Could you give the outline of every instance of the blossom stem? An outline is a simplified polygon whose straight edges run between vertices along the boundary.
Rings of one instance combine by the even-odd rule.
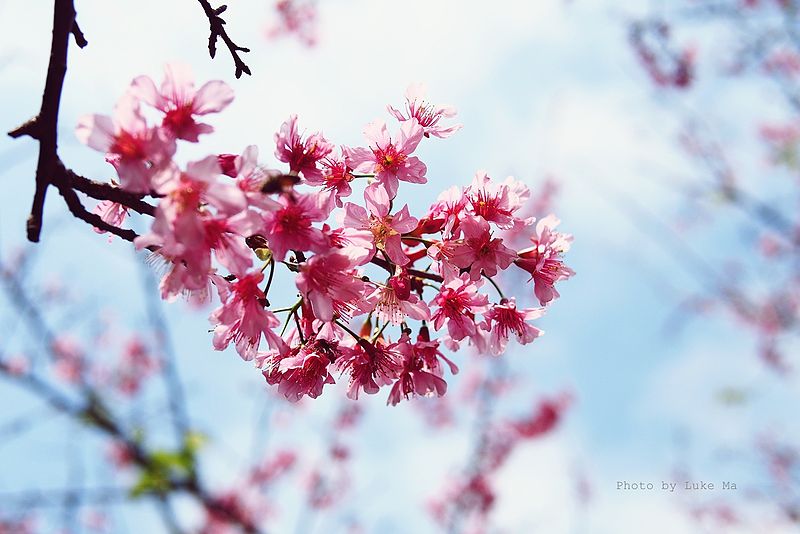
[[[296,308],[291,314],[294,318],[297,327],[297,331],[300,338],[301,344],[305,344],[305,340],[304,336],[302,332],[302,329],[299,317]]]
[[[289,317],[287,317],[280,334],[281,338],[285,333],[289,323],[289,319],[292,314],[296,313],[297,309],[302,305],[303,300],[301,297],[292,307],[284,311],[289,311],[290,313]]]
[[[375,176],[375,174],[352,174],[350,175],[354,177],[352,178],[374,178]]]
[[[484,278],[488,280],[495,289],[499,295],[501,299],[505,299],[506,298],[498,285],[493,279],[493,278],[485,274],[483,274]]]
[[[381,336],[386,328],[390,323],[389,321],[386,321],[383,325],[380,330],[371,337],[370,342],[373,343]]]
[[[427,248],[437,243],[434,241],[419,237],[415,236],[405,235],[401,237],[403,241],[414,241],[423,243]]]
[[[406,269],[409,275],[422,279],[430,280],[436,282],[443,282],[443,278],[441,276],[431,273],[414,269]],[[391,263],[383,259],[374,256],[370,262],[381,267],[393,274],[394,270]]]
[[[338,320],[334,320],[335,324],[341,328],[349,334],[355,339],[358,341],[362,340],[361,336],[358,335],[354,332],[348,327],[340,321]]]
[[[270,267],[270,271],[268,276],[268,280],[264,292],[265,298],[268,298],[268,294],[272,284],[275,268],[275,263],[274,258],[270,258],[270,260],[261,268],[262,273],[268,265]]]

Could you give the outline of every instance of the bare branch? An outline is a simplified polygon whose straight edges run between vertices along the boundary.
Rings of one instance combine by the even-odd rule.
[[[63,84],[67,69],[67,57],[69,38],[75,27],[75,10],[72,0],[55,0],[51,49],[50,57],[40,111],[36,117],[9,133],[12,137],[27,135],[39,140],[39,153],[36,171],[36,188],[29,218],[27,222],[27,238],[33,242],[39,242],[46,192],[58,162],[57,149],[57,124]]]
[[[235,65],[235,76],[238,80],[243,73],[251,75],[250,67],[240,58],[239,52],[247,53],[251,51],[248,48],[242,47],[235,44],[229,36],[225,28],[226,21],[220,15],[228,8],[225,4],[216,9],[212,8],[208,0],[198,0],[202,7],[209,21],[210,32],[208,46],[210,58],[214,58],[216,53],[217,38],[221,38],[226,45],[230,53]]]

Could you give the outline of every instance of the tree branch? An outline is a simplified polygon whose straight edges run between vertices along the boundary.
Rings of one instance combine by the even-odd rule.
[[[30,214],[27,223],[27,238],[33,242],[39,242],[46,192],[58,162],[57,149],[57,123],[63,84],[67,68],[67,57],[69,38],[76,27],[73,0],[55,0],[51,49],[50,57],[40,111],[38,115],[20,127],[10,132],[10,136],[15,138],[25,134],[39,140],[39,153],[35,177],[36,187]]]
[[[247,53],[251,51],[248,48],[242,47],[235,44],[229,36],[224,26],[227,22],[220,15],[228,8],[225,4],[216,9],[212,8],[208,0],[198,0],[202,7],[209,21],[210,32],[208,44],[209,55],[213,59],[216,54],[217,39],[221,38],[226,45],[230,53],[235,65],[235,76],[238,80],[243,73],[251,75],[250,67],[240,58],[239,52]]]
[[[74,190],[65,185],[57,184],[58,191],[64,199],[69,209],[73,216],[86,222],[99,229],[116,235],[128,241],[133,242],[138,236],[137,232],[127,229],[122,229],[112,225],[103,220],[99,215],[87,211],[82,204],[77,194]]]

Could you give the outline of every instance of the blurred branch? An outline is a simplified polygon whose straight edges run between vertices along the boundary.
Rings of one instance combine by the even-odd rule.
[[[185,395],[176,364],[176,356],[170,332],[161,305],[161,301],[158,295],[158,286],[149,267],[144,262],[137,262],[141,274],[144,297],[146,305],[148,319],[153,330],[165,363],[165,367],[163,375],[168,396],[170,410],[174,426],[180,442],[184,440],[190,431],[189,418],[186,406]]]
[[[86,381],[82,381],[74,394],[68,394],[32,372],[16,370],[0,355],[0,377],[25,390],[48,403],[51,407],[101,434],[123,445],[130,454],[132,462],[145,473],[163,472],[163,461],[159,461],[159,455],[164,453],[156,449],[151,450],[126,429],[102,397],[99,391]],[[184,493],[190,495],[206,510],[241,528],[245,533],[254,534],[263,532],[241,513],[215,498],[200,482],[193,466],[186,474],[178,477],[170,477],[164,480],[165,487],[154,490],[147,490],[144,494],[161,500],[171,493]],[[13,301],[23,303],[27,310],[24,316],[32,332],[39,332],[49,339],[47,350],[54,357],[53,336],[41,312],[25,291],[16,274],[0,264],[0,272],[6,282],[3,286]]]

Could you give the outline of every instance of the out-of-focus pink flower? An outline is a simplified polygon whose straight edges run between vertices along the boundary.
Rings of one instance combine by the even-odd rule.
[[[516,421],[511,425],[518,437],[526,439],[536,438],[553,430],[563,417],[563,413],[570,404],[572,400],[569,394],[564,394],[559,397],[552,399],[544,399],[540,401],[534,411],[529,417]]]
[[[137,393],[141,388],[144,381],[160,368],[159,361],[153,357],[147,347],[141,339],[134,337],[125,344],[120,362],[114,370],[113,377],[116,383],[116,386],[120,393],[131,396]]]
[[[287,35],[294,35],[305,45],[310,47],[315,45],[317,41],[317,9],[315,3],[310,0],[277,0],[274,6],[278,19],[277,23],[267,29],[267,38],[274,39]]]
[[[448,106],[437,106],[426,101],[425,97],[426,89],[424,84],[411,84],[405,92],[406,105],[405,114],[392,106],[387,106],[388,111],[400,121],[404,122],[414,119],[422,126],[425,137],[435,136],[441,138],[445,138],[450,136],[463,126],[459,124],[447,126],[439,124],[441,119],[454,117],[456,113],[455,108]]]
[[[151,179],[161,168],[169,162],[176,149],[175,141],[162,129],[149,127],[140,111],[139,102],[134,96],[128,94],[122,97],[115,107],[113,117],[102,115],[90,115],[80,118],[76,130],[76,136],[83,143],[96,150],[106,153],[106,159],[114,165],[120,179],[120,187],[132,192],[145,193],[152,189]]]
[[[87,363],[84,352],[76,339],[68,336],[59,336],[53,342],[51,348],[55,362],[56,371],[64,381],[71,383],[77,383],[83,380],[87,367]]]
[[[297,461],[297,454],[290,450],[279,450],[270,458],[254,469],[250,476],[250,482],[255,485],[260,486],[269,484],[285,473],[291,470],[295,465]]]
[[[279,131],[274,137],[276,145],[275,156],[281,161],[290,165],[290,172],[302,175],[306,179],[317,183],[323,179],[323,175],[318,166],[319,162],[328,156],[332,151],[334,146],[326,141],[322,134],[318,132],[310,135],[305,139],[297,130],[297,115],[292,115],[287,121],[283,123]]]
[[[530,308],[519,310],[516,306],[516,301],[513,297],[503,301],[499,304],[493,304],[489,310],[484,314],[486,321],[486,329],[490,332],[488,345],[493,354],[499,355],[504,352],[511,334],[515,335],[519,343],[523,345],[530,343],[535,339],[543,334],[541,330],[531,325],[526,322],[544,316],[544,308]]]
[[[189,65],[178,63],[165,64],[164,75],[160,88],[156,88],[154,81],[146,75],[140,76],[132,81],[131,92],[143,101],[164,113],[162,127],[177,138],[197,143],[199,135],[213,132],[213,127],[207,124],[197,122],[196,117],[222,111],[231,103],[234,97],[234,92],[225,82],[218,80],[210,81],[195,90],[193,76]]]
[[[121,227],[127,217],[129,212],[126,206],[107,200],[98,203],[92,212],[100,216],[103,221],[115,227]],[[98,233],[106,233],[106,231],[98,228],[93,229]]]
[[[236,184],[246,197],[249,205],[256,208],[268,211],[274,210],[280,207],[279,203],[274,200],[262,191],[263,186],[270,180],[280,175],[280,171],[273,169],[267,169],[258,164],[258,148],[254,145],[248,145],[240,156],[228,154],[219,155],[218,160],[222,173],[236,179]]]
[[[219,292],[222,305],[211,313],[210,322],[215,325],[214,332],[213,345],[216,350],[223,350],[233,341],[240,356],[245,360],[253,360],[259,348],[262,335],[266,338],[268,345],[274,350],[285,351],[285,342],[271,330],[281,323],[274,314],[265,308],[265,295],[259,285],[263,279],[263,273],[255,272],[241,277],[227,287],[220,283]]]
[[[375,175],[375,183],[371,184],[369,188],[383,187],[391,200],[397,195],[399,181],[422,184],[427,182],[425,175],[427,171],[425,164],[412,154],[422,139],[424,130],[415,119],[401,122],[399,137],[393,141],[389,135],[386,125],[382,120],[371,123],[365,128],[364,133],[369,143],[369,148],[356,148],[344,149],[346,155],[354,164],[356,173],[370,173]]]

